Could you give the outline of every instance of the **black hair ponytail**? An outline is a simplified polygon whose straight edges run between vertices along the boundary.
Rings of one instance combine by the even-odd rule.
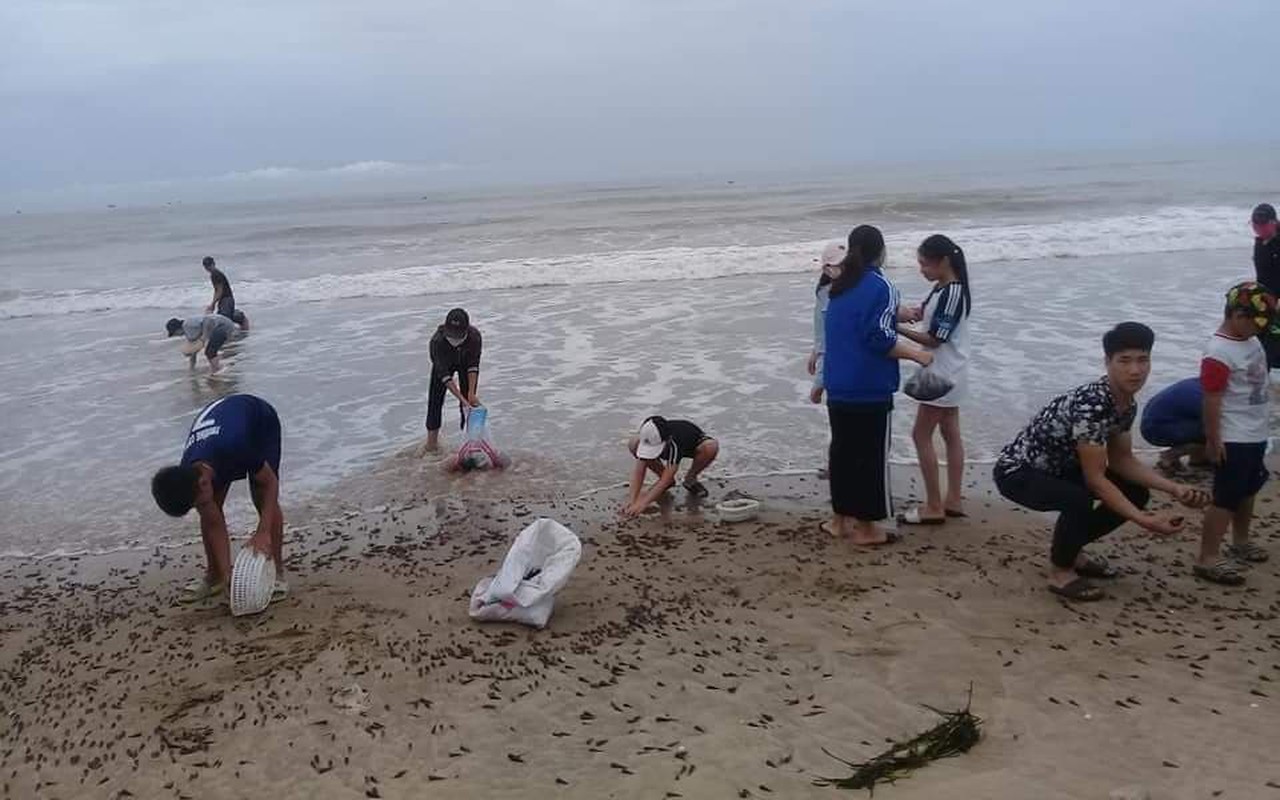
[[[850,232],[848,239],[846,256],[842,264],[841,275],[831,282],[830,296],[835,297],[857,285],[871,266],[881,261],[886,247],[883,236],[879,229],[870,225],[859,225]]]
[[[918,249],[919,255],[931,261],[947,258],[954,273],[962,288],[962,297],[964,308],[964,314],[967,318],[971,311],[972,304],[966,258],[963,250],[948,237],[941,234],[935,234],[926,238],[920,245]]]

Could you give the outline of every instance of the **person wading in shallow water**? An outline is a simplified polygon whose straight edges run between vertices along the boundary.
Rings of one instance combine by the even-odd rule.
[[[1071,601],[1095,601],[1106,595],[1091,579],[1116,579],[1121,573],[1102,558],[1084,553],[1084,547],[1131,521],[1158,536],[1172,536],[1184,528],[1181,516],[1156,514],[1145,511],[1152,489],[1170,494],[1192,509],[1208,504],[1208,493],[1166,478],[1134,457],[1130,432],[1137,413],[1135,398],[1149,377],[1154,334],[1146,325],[1126,321],[1110,331],[1102,338],[1107,375],[1051,400],[1001,453],[993,473],[999,493],[1013,502],[1036,511],[1059,511],[1050,554],[1049,590]]]
[[[211,257],[206,256],[201,264],[209,275],[214,291],[213,299],[206,308],[206,314],[216,313],[233,321],[243,330],[247,331],[249,327],[248,319],[243,312],[237,309],[235,299],[229,280],[225,274],[216,267],[215,260]]]
[[[429,344],[431,371],[426,422],[427,437],[419,453],[435,452],[439,451],[439,432],[443,422],[443,409],[446,393],[452,393],[459,401],[461,424],[464,428],[468,409],[479,406],[478,389],[482,348],[481,332],[471,325],[469,315],[464,309],[456,308],[448,312],[444,324],[438,327]]]

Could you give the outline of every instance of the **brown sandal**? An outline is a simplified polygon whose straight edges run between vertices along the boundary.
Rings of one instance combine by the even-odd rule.
[[[1092,602],[1100,600],[1106,596],[1102,588],[1094,584],[1086,578],[1078,577],[1062,587],[1052,585],[1048,586],[1049,591],[1072,602]]]

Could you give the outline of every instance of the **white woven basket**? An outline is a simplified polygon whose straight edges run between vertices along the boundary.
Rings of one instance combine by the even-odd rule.
[[[753,519],[757,514],[761,505],[758,500],[747,498],[738,498],[719,503],[716,508],[721,520],[727,522],[741,522]]]
[[[275,584],[276,570],[274,562],[263,554],[247,546],[239,551],[232,569],[230,592],[230,607],[233,615],[238,616],[260,613],[268,607]]]

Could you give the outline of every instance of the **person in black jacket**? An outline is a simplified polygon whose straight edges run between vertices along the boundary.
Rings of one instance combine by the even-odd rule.
[[[1251,222],[1255,237],[1253,258],[1255,270],[1256,281],[1273,294],[1280,295],[1280,236],[1277,236],[1278,227],[1276,210],[1271,204],[1261,203],[1252,211]],[[1273,369],[1280,367],[1280,329],[1274,324],[1261,337],[1267,357],[1269,367]]]
[[[431,372],[426,423],[427,439],[422,448],[428,453],[439,450],[439,432],[442,425],[443,408],[446,392],[453,394],[458,399],[460,406],[461,425],[465,426],[467,409],[479,406],[478,388],[482,343],[481,333],[470,325],[469,315],[464,309],[456,308],[448,312],[445,323],[438,327],[429,344]]]

